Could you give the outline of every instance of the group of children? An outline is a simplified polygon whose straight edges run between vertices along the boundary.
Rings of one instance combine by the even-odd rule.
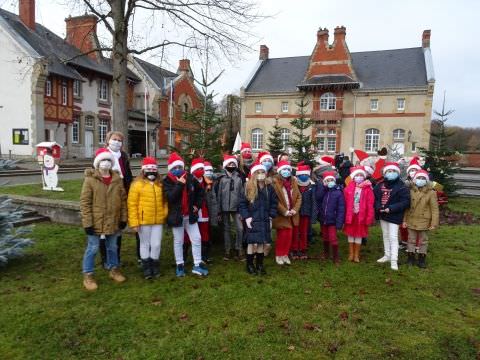
[[[339,263],[337,230],[343,230],[349,242],[349,261],[359,262],[362,242],[368,235],[369,227],[379,218],[383,235],[384,255],[378,262],[390,262],[392,269],[398,270],[398,232],[400,226],[408,229],[408,263],[414,265],[416,248],[419,254],[418,265],[424,267],[428,242],[427,231],[438,226],[438,206],[434,192],[429,185],[428,174],[422,169],[410,173],[407,182],[401,181],[399,165],[390,161],[382,165],[383,179],[373,186],[370,177],[372,170],[360,165],[350,168],[350,174],[343,187],[333,166],[326,166],[320,175],[315,175],[307,164],[299,163],[295,170],[291,165],[286,154],[279,156],[275,168],[273,156],[267,152],[260,152],[254,161],[250,145],[244,142],[239,156],[224,155],[221,174],[215,178],[212,164],[200,158],[194,159],[187,172],[185,162],[178,154],[172,153],[168,159],[168,173],[161,179],[155,158],[147,157],[143,160],[140,174],[132,183],[125,183],[125,175],[130,171],[120,156],[113,151],[109,139],[117,137],[121,147],[122,134],[114,133],[107,136],[108,146],[97,151],[94,162],[94,169],[87,169],[81,197],[82,220],[88,239],[83,263],[84,285],[87,290],[97,290],[97,284],[93,275],[95,255],[101,242],[105,243],[105,259],[101,261],[110,271],[110,278],[121,283],[126,280],[119,270],[118,237],[127,224],[137,235],[138,251],[144,278],[149,279],[159,276],[159,260],[164,224],[172,229],[177,278],[185,276],[186,243],[190,244],[193,261],[192,274],[207,276],[212,226],[216,226],[219,221],[223,223],[224,260],[230,260],[232,249],[238,259],[246,258],[246,271],[251,274],[265,274],[264,260],[273,245],[272,229],[276,229],[275,260],[278,265],[291,264],[291,260],[307,259],[307,248],[312,232],[312,224],[319,221],[323,238],[323,259],[332,258],[335,264]],[[324,157],[323,165],[332,163],[331,159]],[[232,241],[232,229],[237,233]]]

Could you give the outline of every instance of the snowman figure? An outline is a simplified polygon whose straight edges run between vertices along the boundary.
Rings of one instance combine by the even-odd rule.
[[[58,184],[58,175],[57,175],[59,167],[55,162],[54,158],[51,154],[47,153],[43,155],[43,163],[42,170],[44,186],[43,185],[43,190],[60,191],[64,191],[63,188],[57,186]]]

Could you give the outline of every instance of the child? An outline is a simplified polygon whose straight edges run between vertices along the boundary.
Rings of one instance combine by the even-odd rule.
[[[167,223],[172,229],[174,240],[174,251],[176,262],[176,276],[181,277],[185,276],[183,252],[184,234],[186,230],[192,244],[192,254],[194,265],[191,273],[201,276],[209,275],[206,266],[202,263],[201,248],[201,237],[198,225],[198,213],[201,208],[203,202],[204,192],[199,183],[190,174],[186,173],[184,169],[185,165],[183,160],[177,153],[173,152],[168,159],[168,172],[163,181],[164,190],[166,194],[168,202],[168,209]]]
[[[376,261],[382,263],[390,261],[392,270],[398,270],[398,237],[399,225],[402,223],[405,210],[410,206],[410,194],[408,189],[400,178],[400,169],[398,164],[394,162],[386,162],[383,171],[384,181],[377,184],[374,189],[375,201],[375,210],[380,222],[383,236],[384,248],[384,256]]]
[[[267,151],[261,151],[257,156],[257,158],[258,162],[264,166],[266,170],[266,177],[267,175],[266,183],[268,184],[272,184],[272,180],[274,175],[275,175],[275,172],[273,168],[273,160],[274,162],[272,155]],[[268,256],[272,247],[272,242],[267,242],[264,246],[264,256]]]
[[[408,265],[415,265],[415,250],[418,238],[419,242],[418,257],[418,266],[421,268],[426,268],[426,257],[428,245],[428,240],[427,231],[435,229],[439,224],[439,210],[436,192],[432,188],[429,182],[429,178],[428,173],[424,170],[418,170],[412,179],[414,184],[410,189],[411,203],[410,208],[406,211],[404,216],[403,227],[408,229],[408,244],[407,248],[408,258]]]
[[[98,286],[94,278],[94,269],[95,257],[99,248],[100,239],[104,239],[106,247],[106,267],[110,270],[109,275],[114,281],[120,283],[126,280],[118,269],[119,265],[117,246],[117,237],[126,226],[127,215],[126,192],[121,178],[117,172],[111,170],[114,159],[111,153],[105,147],[97,150],[94,161],[94,169],[86,169],[84,182],[82,187],[80,205],[82,224],[86,232],[88,241],[83,260],[83,271],[84,277],[83,284],[86,290],[91,291],[97,290]]]
[[[245,191],[242,195],[239,206],[239,211],[241,216],[245,221],[246,226],[245,233],[245,238],[247,245],[247,272],[254,275],[257,274],[265,275],[266,273],[263,263],[264,255],[264,244],[271,241],[271,230],[270,221],[277,215],[277,197],[272,186],[266,183],[266,169],[257,161],[251,167],[251,176],[246,185]],[[256,268],[254,265],[254,257],[256,257]]]
[[[168,207],[163,191],[163,186],[159,177],[157,164],[155,158],[151,157],[147,157],[143,160],[140,174],[132,184],[128,196],[128,218],[129,226],[139,234],[140,242],[140,254],[144,279],[150,279],[153,277],[159,277],[159,262],[163,229],[166,219],[168,211]]]
[[[296,165],[297,167],[296,176],[300,193],[302,198],[301,202],[299,226],[294,228],[293,239],[291,249],[293,259],[299,259],[304,260],[308,258],[306,253],[307,249],[307,241],[309,229],[312,221],[316,219],[315,188],[315,183],[310,179],[311,171],[310,167],[301,162]]]
[[[242,143],[241,145],[239,161],[239,169],[242,176],[245,181],[250,172],[251,167],[254,161],[252,153],[252,149],[250,144],[248,143]]]
[[[405,185],[410,189],[414,186],[414,181],[413,179],[417,171],[422,169],[418,161],[419,157],[418,156],[414,156],[410,161],[409,165],[406,170],[406,172],[407,176],[405,181]],[[402,226],[400,229],[400,249],[404,249],[408,247],[408,229]]]
[[[345,204],[346,204],[344,233],[348,236],[349,250],[349,261],[360,262],[360,251],[362,243],[362,238],[368,237],[368,226],[372,225],[374,221],[374,196],[371,183],[367,178],[367,172],[363,166],[350,168],[350,177],[352,180],[344,190]]]
[[[273,221],[273,228],[277,229],[276,252],[276,260],[277,264],[281,265],[285,264],[290,265],[291,263],[288,255],[290,250],[293,237],[293,228],[299,225],[299,212],[301,205],[302,198],[298,186],[296,179],[292,176],[290,163],[286,161],[282,161],[278,163],[278,174],[273,177],[273,184],[278,200],[278,212],[277,216]]]
[[[341,186],[336,184],[336,173],[333,171],[327,171],[323,173],[323,186],[319,183],[316,190],[316,197],[318,213],[318,217],[320,222],[323,239],[323,250],[322,259],[328,259],[330,246],[332,250],[332,259],[335,265],[339,265],[337,230],[339,230],[343,227],[345,212],[345,202]]]

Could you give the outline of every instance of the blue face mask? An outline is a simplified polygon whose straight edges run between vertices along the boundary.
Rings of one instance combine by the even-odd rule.
[[[308,176],[310,175],[303,174],[302,175],[298,175],[297,177],[300,182],[304,183],[308,181],[310,177]]]
[[[398,173],[394,171],[395,172],[389,172],[385,174],[385,176],[386,180],[391,181],[393,181],[397,179],[399,175]]]
[[[173,176],[178,177],[182,176],[184,173],[184,169],[174,169],[170,171]]]
[[[423,179],[416,179],[415,181],[415,185],[418,187],[423,187],[427,184],[427,180]]]
[[[336,183],[332,181],[333,182],[328,182],[327,185],[328,188],[334,188],[336,185]]]
[[[266,169],[267,172],[271,169],[273,164],[271,163],[273,162],[267,161],[263,162],[262,164]]]
[[[280,175],[284,178],[287,178],[291,176],[291,171],[288,169],[284,169],[280,171]]]

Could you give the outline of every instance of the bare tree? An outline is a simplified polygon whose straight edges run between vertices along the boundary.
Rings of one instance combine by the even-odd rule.
[[[113,66],[112,96],[113,100],[113,127],[117,130],[127,133],[128,129],[127,106],[126,98],[127,88],[126,78],[128,55],[133,54],[138,55],[155,50],[163,50],[170,46],[179,46],[196,52],[200,54],[206,51],[215,59],[236,60],[244,50],[251,50],[251,45],[257,40],[251,31],[252,25],[264,18],[258,11],[254,0],[169,0],[165,1],[155,0],[70,0],[74,5],[96,15],[103,26],[112,37],[111,46],[101,46],[89,52],[98,51],[111,51]],[[176,31],[176,35],[169,35],[170,39],[155,37],[157,20],[162,18],[162,29],[165,25],[172,31]]]

